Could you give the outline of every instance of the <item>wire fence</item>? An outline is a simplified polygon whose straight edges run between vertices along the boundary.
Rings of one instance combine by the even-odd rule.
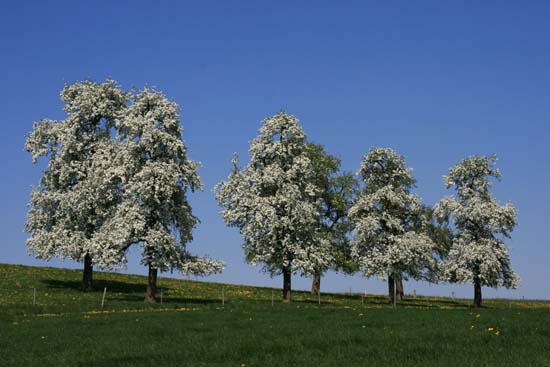
[[[176,286],[166,282],[157,288],[156,303],[145,303],[146,284],[132,283],[103,283],[99,281],[92,292],[81,292],[79,282],[56,284],[41,282],[32,287],[16,284],[12,287],[0,287],[0,314],[36,315],[98,312],[115,312],[205,309],[229,309],[253,307],[279,307],[282,303],[282,289],[258,288],[210,283],[197,283],[196,285]],[[353,293],[350,288],[349,292],[337,294],[333,293],[324,293],[313,294],[303,291],[293,291],[293,305],[305,308],[317,307],[334,308],[393,308],[400,309],[406,308],[429,309],[468,309],[472,307],[472,299],[457,298],[453,291],[449,297],[430,297],[418,295],[415,290],[393,305],[389,304],[387,296],[363,293]],[[484,304],[490,308],[550,308],[550,302],[529,300],[497,300],[485,299]]]
[[[133,287],[126,291],[116,288],[111,292],[107,286],[90,292],[82,292],[74,288],[66,289],[58,287],[26,287],[0,288],[0,309],[3,313],[33,315],[94,312],[127,312],[141,310],[177,310],[213,308],[245,308],[244,303],[253,303],[274,307],[281,304],[280,289],[263,289],[257,292],[237,290],[223,285],[201,293],[200,297],[196,294],[186,294],[170,288],[159,287],[157,291],[157,303],[145,303],[145,286],[138,291]],[[385,308],[392,307],[385,296],[354,293],[338,294],[309,294],[309,292],[296,292],[293,303],[303,307],[358,308]],[[440,309],[466,309],[471,307],[471,300],[456,298],[453,293],[450,298],[428,297],[418,295],[414,292],[395,304],[397,308]],[[502,300],[498,302],[501,308],[550,307],[550,303],[539,304],[535,301],[511,300]]]

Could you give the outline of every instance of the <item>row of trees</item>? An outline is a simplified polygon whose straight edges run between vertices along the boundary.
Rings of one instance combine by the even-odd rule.
[[[446,187],[456,189],[456,195],[444,199],[433,208],[423,205],[420,197],[411,192],[416,182],[403,157],[390,148],[373,148],[363,159],[358,173],[362,182],[361,186],[349,172],[340,173],[340,161],[325,152],[322,146],[309,142],[295,117],[282,112],[264,120],[259,134],[250,145],[250,163],[240,169],[234,156],[232,171],[228,179],[218,184],[215,190],[226,224],[240,228],[246,259],[253,264],[260,263],[269,274],[283,274],[283,300],[289,302],[291,298],[291,274],[296,273],[313,277],[312,292],[319,293],[321,275],[329,269],[351,273],[360,270],[365,277],[377,276],[388,280],[389,301],[394,302],[394,294],[403,298],[403,281],[410,278],[434,282],[443,281],[475,284],[475,306],[482,306],[481,286],[516,288],[518,279],[511,267],[508,252],[503,240],[509,236],[516,223],[516,211],[511,204],[500,206],[490,195],[491,178],[500,178],[500,172],[494,168],[496,157],[474,157],[465,159],[451,169],[445,179]]]
[[[282,112],[264,120],[259,133],[250,146],[250,162],[241,168],[235,155],[230,177],[214,188],[226,224],[240,228],[247,262],[258,264],[271,275],[283,274],[283,301],[291,301],[291,274],[313,277],[312,292],[320,293],[321,276],[330,269],[351,274],[360,271],[367,277],[387,278],[390,303],[404,295],[403,280],[411,278],[431,281],[468,282],[475,284],[475,306],[481,306],[481,286],[516,287],[517,277],[512,270],[504,240],[515,226],[516,212],[511,205],[500,206],[490,195],[491,178],[500,178],[493,156],[467,158],[451,169],[446,179],[447,188],[456,188],[456,195],[444,199],[433,208],[423,205],[419,196],[412,194],[415,180],[403,157],[389,148],[374,148],[363,159],[359,172],[361,183],[350,172],[341,172],[339,159],[327,153],[321,145],[309,142],[295,117]],[[60,94],[68,117],[59,121],[45,119],[35,123],[25,145],[35,161],[43,155],[49,160],[39,186],[32,191],[26,229],[30,234],[26,247],[39,259],[68,258],[84,263],[83,290],[91,290],[93,265],[106,270],[126,265],[126,254],[133,245],[142,248],[142,263],[149,268],[146,301],[156,301],[156,280],[158,271],[177,270],[189,274],[202,275],[220,272],[224,264],[209,258],[193,256],[185,249],[198,222],[187,200],[187,193],[203,187],[197,172],[199,164],[189,159],[182,135],[178,106],[156,90],[146,88],[140,91],[124,92],[114,81],[101,83],[87,81],[66,85]]]

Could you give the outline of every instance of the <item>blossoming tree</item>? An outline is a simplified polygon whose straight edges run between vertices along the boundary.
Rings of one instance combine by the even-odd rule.
[[[450,169],[449,174],[444,178],[447,188],[455,187],[456,196],[444,198],[435,208],[435,213],[441,221],[451,222],[454,233],[451,247],[442,266],[444,276],[448,281],[462,283],[474,283],[474,307],[482,307],[482,286],[516,288],[518,283],[518,278],[512,268],[507,248],[504,242],[504,238],[509,238],[512,231],[516,224],[516,210],[511,204],[501,205],[491,196],[490,189],[492,185],[491,177],[499,180],[501,176],[499,170],[495,168],[496,157],[475,156],[463,160],[458,164]]]
[[[187,199],[187,192],[202,188],[202,184],[197,172],[198,164],[187,157],[187,149],[182,139],[182,129],[177,104],[168,100],[161,92],[146,88],[133,97],[124,117],[117,124],[121,154],[120,164],[124,166],[124,183],[121,188],[123,198],[110,222],[105,242],[112,241],[121,256],[134,243],[142,246],[142,263],[148,267],[148,283],[146,297],[147,302],[156,302],[157,272],[175,269],[187,274],[202,275],[221,272],[223,264],[210,258],[193,256],[186,249],[186,243],[192,240],[192,231],[198,221],[194,215]]]
[[[245,258],[252,264],[262,263],[265,270],[272,275],[283,273],[283,300],[288,303],[291,298],[291,274],[298,272],[304,275],[311,275],[318,269],[328,265],[331,261],[329,241],[317,230],[319,221],[319,203],[317,199],[319,190],[312,180],[312,163],[306,152],[307,146],[306,137],[296,118],[286,113],[281,112],[264,120],[259,134],[250,145],[250,162],[241,170],[234,157],[234,168],[228,179],[219,183],[216,188],[216,198],[223,209],[222,214],[226,224],[239,228],[244,242]]]
[[[112,157],[116,155],[116,149],[111,132],[116,120],[124,113],[127,95],[111,80],[99,84],[92,81],[84,81],[65,86],[61,92],[61,97],[67,117],[59,121],[47,119],[34,123],[32,132],[27,136],[25,149],[31,153],[34,163],[41,156],[48,157],[49,161],[39,186],[32,190],[25,230],[31,233],[27,243],[28,251],[38,258],[49,259],[54,257],[67,258],[84,263],[83,282],[82,287],[85,292],[92,289],[93,264],[103,267],[115,266],[118,258],[111,257],[111,252],[104,250],[102,241],[98,241],[98,236],[120,199],[117,189],[120,184],[120,169],[112,163]]]
[[[411,170],[405,166],[405,159],[390,148],[373,148],[363,159],[359,173],[364,183],[364,189],[358,196],[349,212],[350,218],[355,223],[354,238],[351,243],[353,256],[363,271],[365,277],[376,276],[388,278],[389,303],[394,303],[395,282],[403,277],[422,278],[426,269],[432,269],[434,244],[425,232],[419,229],[427,222],[423,212],[420,198],[410,192],[415,183]]]

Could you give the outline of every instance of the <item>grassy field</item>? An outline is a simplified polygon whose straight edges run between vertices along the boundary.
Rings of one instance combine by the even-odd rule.
[[[143,304],[145,277],[107,273],[95,273],[95,292],[84,294],[79,291],[81,272],[73,270],[6,265],[0,264],[0,366],[550,366],[550,302],[487,300],[485,309],[475,310],[468,307],[470,301],[439,298],[409,297],[395,309],[386,305],[384,297],[335,294],[323,294],[321,306],[317,304],[317,298],[305,292],[294,292],[292,304],[279,303],[280,290],[160,278],[159,285],[162,289],[163,303],[152,306]],[[101,300],[104,286],[108,289],[105,304],[101,309]],[[221,290],[223,286],[226,298],[225,307],[221,306]],[[32,304],[36,288],[36,305]],[[272,306],[272,293],[276,300]]]

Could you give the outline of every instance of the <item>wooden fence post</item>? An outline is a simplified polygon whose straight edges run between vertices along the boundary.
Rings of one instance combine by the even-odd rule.
[[[101,307],[103,310],[105,299],[107,289],[105,286],[102,298]]]

